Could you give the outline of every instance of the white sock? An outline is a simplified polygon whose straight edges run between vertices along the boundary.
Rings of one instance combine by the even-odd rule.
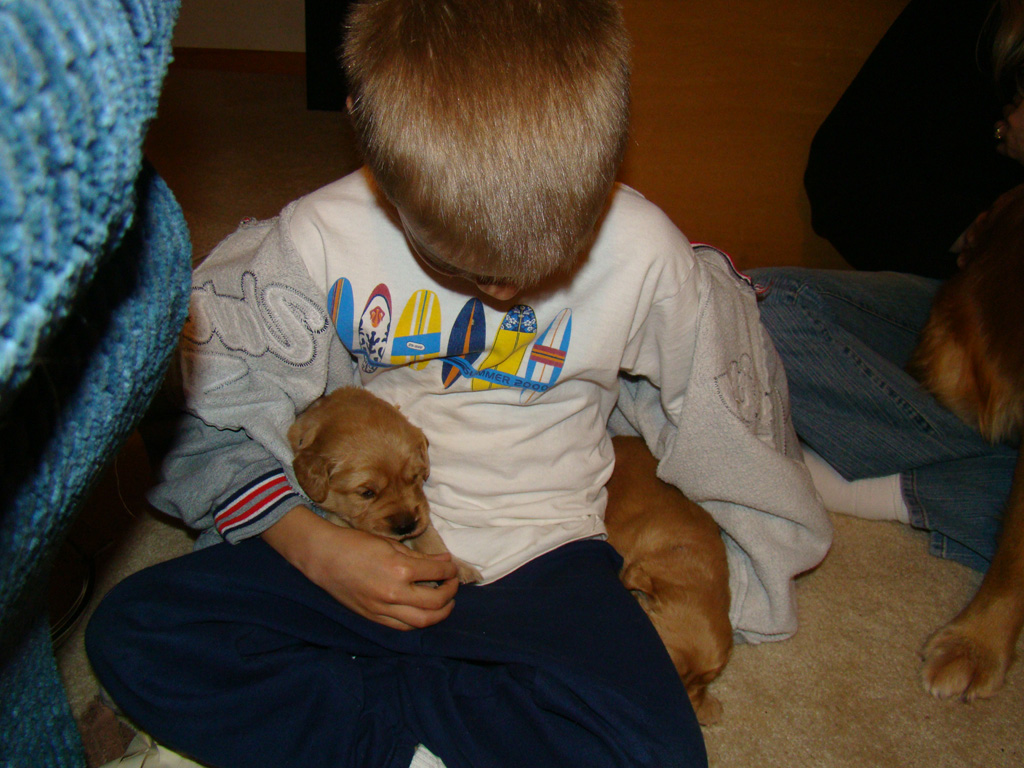
[[[804,458],[815,486],[821,496],[825,506],[830,511],[865,519],[895,521],[909,525],[909,511],[902,497],[899,474],[848,481],[819,455],[805,444],[801,444],[804,452]]]
[[[441,760],[422,744],[418,744],[409,768],[444,768],[444,764]]]

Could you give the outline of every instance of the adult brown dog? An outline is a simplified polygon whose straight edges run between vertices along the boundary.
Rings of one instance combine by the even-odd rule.
[[[721,673],[730,656],[733,640],[729,615],[730,597],[726,551],[717,524],[706,511],[685,497],[679,490],[656,477],[657,462],[641,438],[617,436],[613,440],[616,461],[614,472],[607,485],[608,503],[605,520],[609,541],[624,558],[621,581],[637,597],[661,637],[686,688],[700,724],[715,724],[722,715],[722,705],[706,688]]]
[[[345,387],[318,399],[298,417],[289,430],[288,437],[294,453],[293,468],[298,483],[309,498],[323,509],[334,523],[402,541],[415,550],[428,554],[441,554],[449,551],[431,522],[429,504],[423,491],[423,484],[429,475],[428,441],[422,431],[410,423],[397,408],[362,388]],[[462,583],[481,581],[481,574],[472,566],[453,557]]]
[[[1020,439],[1024,420],[1024,311],[1019,286],[1024,263],[1024,185],[999,198],[992,210],[971,228],[960,271],[939,289],[910,368],[938,400],[993,442]],[[923,651],[923,681],[926,689],[938,697],[959,696],[965,701],[992,696],[1003,684],[1024,620],[1024,454],[1019,452],[1010,495],[1003,513],[1002,529],[994,558],[975,597],[951,622],[929,639]]]

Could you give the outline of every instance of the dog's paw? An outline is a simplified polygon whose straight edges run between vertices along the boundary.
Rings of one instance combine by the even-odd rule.
[[[927,643],[922,653],[923,662],[922,679],[925,690],[939,698],[959,697],[965,702],[993,696],[1003,685],[1006,672],[1012,661],[1012,649],[1001,648],[983,635],[971,631],[972,627],[954,622],[939,630]]]
[[[464,584],[477,583],[483,581],[482,576],[478,569],[471,565],[457,558],[453,558],[457,568],[457,575],[460,583]]]
[[[702,726],[707,726],[716,724],[721,721],[723,714],[723,706],[717,698],[709,693],[705,693],[702,701],[695,708],[695,712],[698,722]]]

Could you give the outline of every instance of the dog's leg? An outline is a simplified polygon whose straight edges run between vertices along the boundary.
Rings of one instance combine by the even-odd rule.
[[[426,554],[440,554],[449,552],[440,535],[430,523],[422,534],[413,539],[407,540],[407,544],[416,551]],[[482,581],[482,575],[475,567],[453,556],[453,560],[457,568],[457,573],[460,583],[473,583]]]
[[[1003,684],[1005,673],[1013,660],[1015,647],[1024,621],[1024,449],[1018,455],[1009,501],[1003,515],[1002,530],[994,558],[976,595],[961,613],[928,641],[922,654],[924,659],[923,680],[926,690],[939,697],[959,696],[965,701],[992,696]]]
[[[720,701],[708,691],[706,684],[695,686],[687,685],[687,693],[697,718],[700,725],[704,726],[717,724],[721,721],[724,709]]]

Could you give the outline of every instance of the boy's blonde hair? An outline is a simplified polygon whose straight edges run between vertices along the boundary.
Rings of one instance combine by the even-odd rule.
[[[629,40],[616,0],[363,0],[350,13],[343,58],[352,100],[352,116],[365,160],[384,194],[417,229],[417,233],[457,268],[524,286],[573,265],[587,245],[608,197],[625,148],[629,115]]]

